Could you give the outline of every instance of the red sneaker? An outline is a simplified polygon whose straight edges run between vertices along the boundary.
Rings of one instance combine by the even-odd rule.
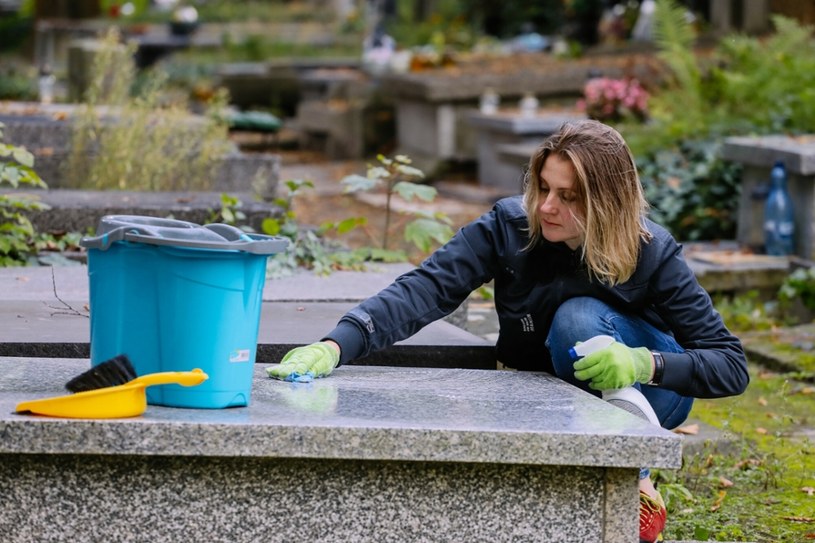
[[[661,496],[657,491],[656,497],[651,497],[643,492],[639,492],[640,502],[639,518],[640,530],[640,543],[654,543],[662,540],[662,534],[666,521],[666,509]]]

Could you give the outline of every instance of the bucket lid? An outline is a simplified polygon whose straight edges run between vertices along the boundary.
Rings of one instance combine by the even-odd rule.
[[[157,245],[206,249],[238,251],[261,255],[269,255],[284,251],[288,245],[288,238],[247,233],[233,226],[219,223],[200,225],[186,221],[144,216],[120,215],[108,215],[101,218],[95,236],[81,238],[80,246],[90,249],[107,250],[113,242],[120,241],[136,242]]]

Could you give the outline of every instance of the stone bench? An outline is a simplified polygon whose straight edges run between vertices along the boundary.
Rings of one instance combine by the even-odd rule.
[[[378,91],[376,82],[358,69],[344,68],[318,68],[301,72],[298,79],[301,90],[301,98],[297,105],[294,125],[299,134],[300,145],[304,148],[318,150],[332,160],[360,159],[373,154],[393,140],[393,109],[387,97]]]
[[[113,420],[74,420],[12,414],[20,401],[64,394],[63,383],[88,368],[88,360],[0,358],[0,482],[4,490],[0,532],[7,543],[36,540],[247,541],[564,541],[635,542],[638,534],[638,467],[679,468],[682,437],[652,425],[548,375],[539,373],[429,368],[339,367],[331,377],[308,384],[285,383],[266,378],[264,364],[257,364],[250,406],[216,411],[149,406],[142,417]]]
[[[68,539],[218,540],[249,541],[267,538],[297,541],[405,540],[440,541],[464,540],[635,541],[637,526],[637,473],[640,465],[673,469],[680,465],[682,440],[543,373],[496,371],[492,344],[444,321],[433,323],[410,339],[335,372],[331,377],[302,386],[267,379],[264,369],[292,347],[309,342],[332,327],[342,312],[387,284],[409,265],[384,265],[366,272],[337,272],[326,278],[307,273],[266,282],[251,406],[224,410],[195,410],[150,406],[141,418],[105,421],[62,420],[11,414],[18,402],[62,394],[65,381],[88,368],[87,269],[83,266],[0,270],[0,395],[0,480],[8,497],[0,526],[5,541]]]
[[[5,310],[0,313],[0,356],[73,358],[89,356],[88,275],[86,266],[60,267],[0,268],[0,299]],[[325,278],[304,270],[294,276],[276,279],[267,278],[264,288],[258,340],[257,362],[278,362],[290,349],[318,340],[332,329],[342,315],[360,301],[388,285],[396,276],[410,269],[410,264],[371,265],[368,272],[336,272]],[[496,368],[494,344],[468,332],[461,327],[466,321],[466,304],[446,319],[432,323],[410,338],[390,348],[357,361],[361,365],[413,366],[419,364],[435,367],[489,369]]]
[[[35,170],[51,189],[66,188],[65,164],[69,161],[73,128],[72,116],[76,114],[77,106],[72,104],[55,104],[51,105],[16,103],[0,105],[0,123],[4,124],[2,141],[27,148],[35,157]],[[266,153],[244,153],[238,150],[230,142],[224,142],[230,149],[217,159],[209,174],[208,184],[212,191],[248,192],[270,199],[274,197],[279,179],[280,159],[278,155]],[[187,122],[192,126],[200,122],[200,118],[191,114]],[[93,153],[88,153],[88,159],[93,157]]]
[[[504,109],[495,114],[487,114],[475,111],[470,114],[470,122],[476,133],[476,158],[479,183],[487,186],[500,188],[508,194],[520,194],[523,190],[523,182],[524,170],[532,154],[544,138],[556,132],[564,122],[587,118],[582,114],[574,111],[550,112],[543,111],[531,116],[522,115],[516,110]]]
[[[476,136],[470,124],[470,116],[478,106],[479,98],[486,89],[492,89],[499,95],[502,105],[515,105],[527,92],[535,95],[543,106],[556,105],[573,106],[582,95],[585,83],[591,73],[614,78],[633,76],[647,84],[658,83],[660,70],[655,70],[655,57],[648,53],[635,56],[621,55],[587,55],[580,59],[559,59],[546,53],[520,55],[504,58],[465,60],[449,69],[431,69],[414,72],[386,74],[382,78],[382,92],[393,99],[396,118],[396,133],[399,152],[410,157],[418,168],[431,176],[447,162],[463,162],[476,160]]]
[[[741,245],[763,252],[764,244],[763,223],[765,199],[770,180],[770,171],[776,161],[784,162],[788,175],[787,186],[794,204],[795,242],[795,255],[807,260],[815,260],[815,235],[812,228],[815,223],[815,146],[815,134],[795,137],[779,135],[758,137],[732,137],[725,140],[722,150],[723,158],[743,165],[741,187],[737,221],[737,239]]]
[[[264,108],[273,107],[278,114],[284,117],[291,117],[295,115],[298,104],[303,97],[302,74],[315,70],[335,70],[358,69],[360,60],[353,58],[294,58],[292,59],[279,59],[262,62],[245,62],[221,64],[215,67],[215,78],[217,86],[226,88],[229,92],[231,104],[243,109],[250,108]]]

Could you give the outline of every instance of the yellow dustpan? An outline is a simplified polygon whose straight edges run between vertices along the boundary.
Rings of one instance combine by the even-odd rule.
[[[123,385],[108,387],[67,395],[24,402],[16,406],[16,413],[29,412],[35,414],[55,417],[99,419],[133,417],[145,412],[147,405],[145,388],[152,385],[175,384],[186,386],[195,386],[208,379],[208,375],[198,368],[188,372],[163,372],[150,374],[136,378]]]

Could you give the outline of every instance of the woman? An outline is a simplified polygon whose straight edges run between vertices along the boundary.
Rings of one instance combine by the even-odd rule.
[[[632,154],[618,131],[601,123],[589,120],[564,124],[558,132],[545,140],[530,159],[524,195],[500,200],[491,211],[466,226],[417,268],[396,279],[391,285],[348,312],[321,342],[295,349],[268,371],[273,378],[292,379],[327,376],[337,364],[352,361],[413,335],[424,326],[452,312],[476,288],[494,279],[495,303],[500,325],[496,356],[504,366],[520,370],[547,371],[591,393],[637,386],[664,428],[675,428],[686,419],[695,397],[713,398],[741,394],[749,381],[741,342],[729,332],[685,261],[680,247],[668,232],[645,217],[647,209]],[[665,524],[665,508],[645,468],[640,477],[640,540],[655,542]],[[602,333],[614,337],[614,343],[573,362],[569,348]]]

